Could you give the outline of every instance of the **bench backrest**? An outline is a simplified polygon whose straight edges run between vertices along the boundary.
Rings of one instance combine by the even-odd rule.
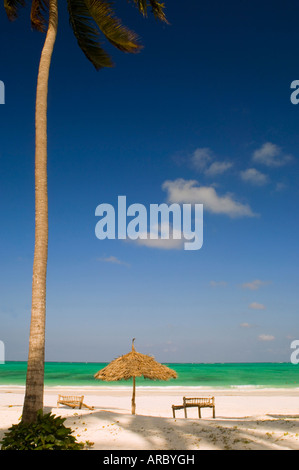
[[[183,400],[184,404],[193,404],[197,405],[204,404],[209,404],[214,405],[214,397],[203,398],[199,398],[197,397],[191,398],[183,397]]]
[[[71,402],[81,403],[83,401],[84,397],[85,396],[65,396],[59,395],[58,401],[59,400],[60,402],[60,400],[64,401]]]

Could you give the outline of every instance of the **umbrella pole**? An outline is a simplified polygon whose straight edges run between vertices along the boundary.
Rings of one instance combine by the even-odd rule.
[[[136,409],[135,402],[135,377],[133,377],[133,387],[132,402],[132,415],[135,415],[135,407]]]

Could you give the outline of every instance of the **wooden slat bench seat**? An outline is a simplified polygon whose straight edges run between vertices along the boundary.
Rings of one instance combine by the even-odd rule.
[[[213,418],[215,418],[215,399],[214,397],[202,398],[191,398],[183,397],[183,404],[181,405],[172,405],[173,414],[173,418],[175,418],[175,410],[185,409],[184,410],[184,415],[186,419],[187,417],[187,408],[196,407],[198,408],[198,415],[200,419],[201,417],[201,408],[213,408]]]
[[[80,409],[83,407],[85,407],[89,409],[95,409],[83,403],[84,397],[85,396],[68,396],[58,395],[57,406],[58,408],[60,404],[63,405],[70,406],[68,407],[74,408],[78,407]]]

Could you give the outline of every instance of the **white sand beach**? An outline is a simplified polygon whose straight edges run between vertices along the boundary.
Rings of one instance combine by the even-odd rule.
[[[44,411],[66,417],[65,425],[72,428],[74,434],[79,441],[94,443],[88,448],[98,450],[248,450],[299,450],[299,389],[240,390],[205,391],[193,389],[149,388],[137,388],[136,407],[136,416],[130,415],[131,399],[131,389],[99,387],[86,389],[55,387],[45,389]],[[24,387],[4,387],[0,387],[0,440],[11,424],[17,424],[21,416],[24,396]],[[184,419],[184,410],[176,411],[176,419],[172,418],[171,404],[181,404],[183,396],[215,396],[216,408],[216,418],[212,419],[212,409],[202,409],[202,419],[198,419],[197,409],[188,409],[188,418]],[[57,407],[57,398],[59,393],[65,395],[84,395],[84,402],[95,409],[72,409],[65,406]]]

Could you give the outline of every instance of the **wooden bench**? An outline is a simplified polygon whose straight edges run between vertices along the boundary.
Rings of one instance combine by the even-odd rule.
[[[196,407],[198,408],[198,415],[200,419],[201,417],[201,408],[213,408],[213,418],[215,418],[215,399],[214,397],[202,398],[189,398],[183,397],[183,404],[181,405],[172,405],[173,414],[173,418],[175,418],[175,410],[184,409],[184,414],[186,419],[187,417],[187,408]]]
[[[66,396],[58,395],[57,406],[58,408],[60,404],[68,406],[72,408],[80,407],[78,408],[80,409],[83,407],[85,407],[89,409],[94,409],[94,407],[91,407],[83,403],[84,397],[85,396]]]

